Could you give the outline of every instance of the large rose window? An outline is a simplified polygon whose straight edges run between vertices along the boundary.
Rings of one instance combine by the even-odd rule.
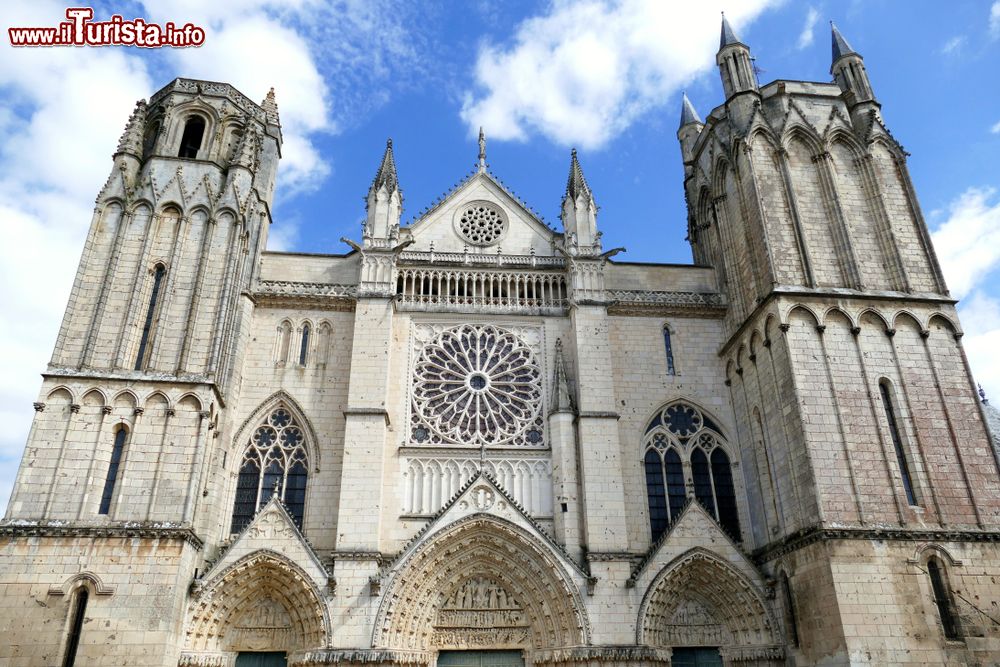
[[[410,437],[415,444],[454,444],[474,446],[543,446],[543,437],[541,413],[542,393],[540,368],[532,351],[514,332],[490,325],[464,325],[441,333],[423,348],[415,362],[413,393],[413,415]]]

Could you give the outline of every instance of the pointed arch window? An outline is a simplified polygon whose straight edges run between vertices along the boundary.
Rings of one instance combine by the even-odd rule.
[[[182,135],[178,157],[182,158],[197,159],[199,151],[201,147],[205,130],[205,123],[204,119],[197,115],[191,115],[186,121]]]
[[[115,432],[113,447],[99,509],[99,514],[105,515],[109,514],[121,461],[127,437],[128,432],[125,426],[119,426]]]
[[[715,422],[695,406],[685,403],[675,403],[661,410],[648,424],[644,438],[644,463],[652,540],[656,541],[679,516],[689,498],[695,498],[736,541],[741,539],[735,490],[729,456],[726,451],[727,444]],[[691,465],[691,484],[686,484],[684,470],[685,461]]]
[[[310,340],[311,328],[309,324],[305,323],[302,328],[301,340],[299,354],[299,366],[306,366],[308,359],[308,355]]]
[[[159,297],[166,270],[164,264],[158,264],[154,267],[152,288],[142,331],[134,368],[140,371],[147,362],[147,351],[150,343],[155,322]]]
[[[255,514],[275,493],[279,496],[297,526],[301,528],[304,512],[308,465],[303,431],[287,408],[279,406],[255,429],[246,445],[237,479],[237,486],[232,517],[231,532],[239,532],[249,524]]]
[[[907,501],[910,506],[919,505],[913,484],[896,416],[896,411],[893,403],[891,391],[887,380],[883,379],[879,384],[880,392],[892,441],[898,464]]]
[[[676,375],[676,369],[674,360],[673,343],[670,329],[668,325],[663,325],[662,332],[664,342],[666,362],[666,371],[668,375]]]
[[[927,560],[927,571],[930,581],[935,602],[943,628],[946,639],[960,639],[959,627],[952,600],[951,592],[947,584],[943,563],[935,555]]]
[[[85,587],[81,587],[76,592],[71,608],[71,613],[70,628],[66,643],[66,649],[62,665],[64,667],[74,667],[82,633],[83,625],[85,618],[86,609],[89,597],[89,590]]]

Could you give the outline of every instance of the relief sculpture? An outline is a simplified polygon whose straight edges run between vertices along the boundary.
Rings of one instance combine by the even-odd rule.
[[[523,609],[514,596],[493,579],[478,577],[466,580],[454,589],[437,615],[433,642],[436,646],[463,648],[521,646],[526,643],[528,635],[528,623]]]

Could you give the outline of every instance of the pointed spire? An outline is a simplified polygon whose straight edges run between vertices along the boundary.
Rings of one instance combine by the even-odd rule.
[[[257,126],[251,121],[249,117],[244,117],[244,126],[245,129],[236,146],[233,155],[231,166],[241,166],[251,170],[254,170],[257,160],[257,150],[259,138],[257,134]]]
[[[587,183],[578,160],[576,148],[571,150],[571,162],[567,185],[566,194],[570,199],[575,201],[581,194],[587,198],[593,200],[593,195]]]
[[[553,385],[553,389],[552,408],[554,412],[560,412],[573,411],[574,407],[574,403],[572,395],[570,391],[563,354],[562,340],[557,338],[555,345],[555,375]]]
[[[136,102],[135,108],[131,114],[122,135],[121,135],[116,154],[123,153],[129,153],[141,159],[142,155],[143,134],[146,118],[147,105],[145,99],[141,99]]]
[[[487,167],[486,162],[486,138],[482,125],[479,130],[479,135],[478,142],[479,146],[478,161],[478,171],[481,173],[485,172]]]
[[[392,192],[398,188],[398,180],[392,146],[392,139],[388,137],[385,151],[379,168],[372,183],[371,190],[376,191],[384,186],[387,192]]]
[[[856,53],[840,32],[836,26],[831,20],[832,44],[832,62],[836,62],[840,58],[844,56]]]
[[[722,15],[722,21],[720,43],[720,50],[731,44],[741,43],[723,12]]]
[[[700,124],[704,124],[694,107],[685,93],[683,93],[682,106],[682,112],[680,124],[680,128],[692,123]]]
[[[276,105],[275,91],[273,87],[271,87],[264,100],[262,101],[261,106],[266,113],[268,124],[280,125],[278,110],[277,103]]]

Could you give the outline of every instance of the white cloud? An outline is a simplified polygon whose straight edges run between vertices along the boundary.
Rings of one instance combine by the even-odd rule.
[[[991,133],[996,134],[1000,134],[1000,121],[999,121],[993,125],[990,130]]]
[[[964,45],[966,40],[965,36],[955,36],[947,41],[940,49],[941,53],[945,55],[949,55],[959,52]]]
[[[946,220],[932,234],[935,248],[951,293],[957,298],[962,298],[973,290],[983,278],[1000,265],[1000,201],[996,200],[996,190],[991,188],[969,188],[949,205]]]
[[[987,295],[981,291],[976,291],[959,306],[959,313],[965,335],[962,341],[976,382],[982,385],[993,405],[1000,405],[1000,354],[996,354],[1000,346],[1000,301]]]
[[[589,148],[600,147],[623,130],[648,109],[665,104],[677,104],[676,93],[681,86],[713,67],[718,43],[720,9],[727,8],[727,16],[739,33],[765,8],[777,2],[770,0],[751,0],[736,7],[723,7],[723,2],[669,3],[656,0],[626,0],[614,4],[598,0],[571,3],[567,0],[556,0],[548,13],[525,20],[519,25],[510,48],[488,43],[481,45],[474,74],[480,91],[465,98],[460,115],[473,133],[482,125],[493,139],[524,140],[534,131],[558,143]]]
[[[819,13],[816,8],[811,7],[808,12],[803,28],[799,36],[797,46],[799,50],[804,49],[809,46],[814,42],[814,36],[815,28],[819,18]]]
[[[990,11],[989,27],[991,35],[995,38],[1000,37],[1000,0],[998,0],[992,4]]]

